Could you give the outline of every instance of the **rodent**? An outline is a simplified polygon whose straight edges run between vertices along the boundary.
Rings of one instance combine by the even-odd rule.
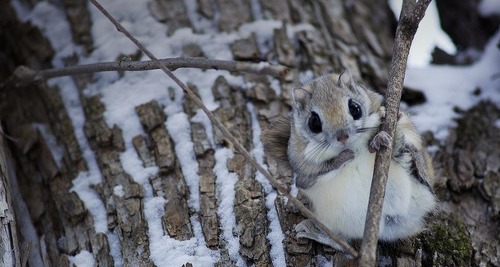
[[[307,197],[317,218],[334,232],[347,240],[362,238],[365,224],[366,214],[374,166],[375,152],[382,146],[388,146],[392,141],[387,133],[378,131],[385,109],[382,105],[383,99],[382,95],[368,89],[355,81],[347,71],[341,75],[331,74],[320,77],[309,83],[293,90],[292,112],[287,116],[271,124],[270,128],[263,133],[263,140],[267,155],[277,160],[294,171],[296,185]],[[436,204],[436,199],[433,189],[435,179],[432,164],[420,137],[407,114],[400,112],[395,132],[392,161],[390,166],[379,232],[379,239],[389,241],[401,239],[414,235],[422,230],[426,216],[432,212]],[[340,248],[309,221],[305,220],[296,226],[297,236],[309,238],[336,248]]]

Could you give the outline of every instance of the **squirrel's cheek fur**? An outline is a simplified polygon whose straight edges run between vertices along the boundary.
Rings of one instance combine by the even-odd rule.
[[[306,146],[304,152],[304,157],[305,157],[307,161],[318,163],[318,164],[330,159],[338,155],[341,151],[340,149],[336,149],[334,146],[326,145],[326,146],[314,141],[310,141]]]

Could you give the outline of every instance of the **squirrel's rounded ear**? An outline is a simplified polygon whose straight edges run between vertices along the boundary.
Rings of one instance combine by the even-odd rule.
[[[338,79],[337,85],[340,87],[347,88],[352,90],[355,88],[354,83],[353,77],[348,69],[345,70],[345,71],[341,73]]]
[[[294,88],[293,91],[293,96],[294,102],[297,107],[301,109],[304,109],[307,103],[310,101],[311,97],[311,93],[305,89],[303,88]]]

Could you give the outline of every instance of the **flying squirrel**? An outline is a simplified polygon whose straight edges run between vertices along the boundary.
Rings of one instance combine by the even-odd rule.
[[[437,201],[433,189],[435,181],[432,164],[419,135],[406,113],[399,112],[394,141],[385,131],[378,132],[381,120],[385,115],[385,109],[382,105],[383,96],[354,81],[348,71],[341,74],[331,74],[320,77],[301,87],[293,89],[292,111],[287,116],[273,122],[263,134],[263,140],[267,155],[284,164],[292,170],[295,176],[295,184],[302,191],[309,201],[316,217],[332,231],[347,241],[362,238],[364,229],[375,159],[375,152],[382,146],[393,145],[393,153],[389,171],[379,231],[379,240],[393,241],[414,235],[421,231],[424,226],[426,216],[434,210]],[[307,219],[295,226],[297,237],[307,238],[340,249],[338,245]]]

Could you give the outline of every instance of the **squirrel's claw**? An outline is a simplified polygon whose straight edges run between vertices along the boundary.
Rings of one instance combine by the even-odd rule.
[[[392,139],[387,132],[383,131],[381,131],[375,135],[371,141],[369,145],[369,149],[370,153],[373,153],[377,151],[383,146],[385,147],[389,147],[392,143]]]
[[[380,118],[385,118],[386,114],[386,110],[385,106],[381,106],[379,110],[379,114]]]

